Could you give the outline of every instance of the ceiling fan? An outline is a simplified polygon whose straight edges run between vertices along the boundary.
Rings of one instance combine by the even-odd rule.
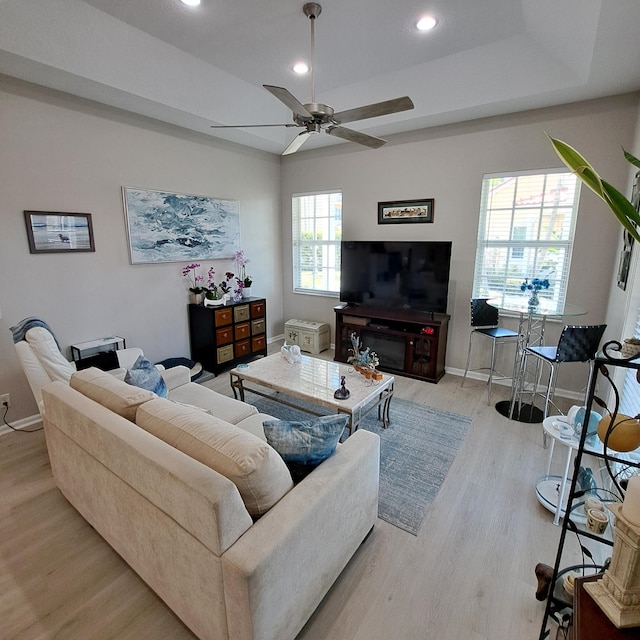
[[[303,12],[311,21],[311,102],[303,104],[285,88],[269,85],[262,85],[293,112],[293,123],[279,124],[212,125],[212,128],[284,127],[300,127],[305,129],[296,136],[281,155],[293,154],[302,146],[310,136],[322,132],[372,148],[378,148],[385,144],[386,140],[340,126],[346,123],[409,110],[414,108],[412,100],[406,96],[338,112],[330,106],[315,101],[315,86],[314,71],[315,65],[314,24],[322,9],[320,3],[310,2],[303,5]]]

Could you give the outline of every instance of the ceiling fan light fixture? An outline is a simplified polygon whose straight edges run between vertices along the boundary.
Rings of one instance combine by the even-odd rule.
[[[435,17],[427,15],[420,18],[416,25],[417,29],[421,31],[430,31],[437,25],[437,21]]]
[[[264,88],[283,104],[292,111],[293,123],[281,124],[211,125],[213,128],[254,127],[270,126],[301,127],[305,129],[293,139],[282,153],[283,156],[295,153],[311,136],[325,132],[330,135],[371,148],[378,148],[387,142],[383,139],[344,127],[345,123],[392,114],[412,109],[414,105],[408,96],[387,100],[337,112],[330,106],[316,101],[314,82],[315,56],[314,23],[322,10],[318,3],[308,2],[303,7],[303,11],[310,21],[311,40],[310,63],[307,69],[311,71],[311,99],[309,103],[303,104],[284,87],[264,84]]]
[[[293,69],[294,73],[302,75],[308,73],[309,69],[309,66],[304,62],[299,62],[295,64],[294,63]]]

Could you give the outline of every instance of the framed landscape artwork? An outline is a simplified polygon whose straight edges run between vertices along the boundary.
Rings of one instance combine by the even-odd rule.
[[[173,262],[232,258],[240,247],[239,201],[129,187],[123,187],[123,197],[129,245],[131,264]]]
[[[396,201],[378,202],[378,224],[417,223],[432,223],[434,219],[434,199],[419,199],[421,200]]]
[[[91,213],[75,213],[36,211],[24,211],[29,246],[31,254],[43,253],[95,252]]]

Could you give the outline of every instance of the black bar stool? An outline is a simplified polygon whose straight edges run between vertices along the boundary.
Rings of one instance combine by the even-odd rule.
[[[548,415],[549,405],[553,403],[552,398],[555,392],[558,365],[565,362],[589,362],[591,375],[594,359],[600,342],[607,325],[602,323],[601,325],[581,326],[566,325],[563,330],[556,346],[527,346],[524,351],[522,363],[522,367],[525,371],[528,357],[536,357],[540,364],[549,366],[549,373],[543,413],[545,419]],[[541,370],[533,392],[532,405],[537,394],[538,383],[542,376]],[[546,446],[546,433],[544,439],[544,446]]]
[[[488,397],[487,404],[491,404],[492,383],[494,379],[499,380],[510,379],[511,377],[498,372],[498,377],[494,376],[496,348],[496,344],[515,343],[518,338],[518,332],[503,328],[499,326],[499,312],[497,308],[489,304],[486,298],[471,299],[471,331],[469,337],[467,362],[461,385],[463,387],[470,365],[473,337],[477,335],[492,339],[492,348],[490,366],[470,370],[474,371],[489,370],[488,383]]]

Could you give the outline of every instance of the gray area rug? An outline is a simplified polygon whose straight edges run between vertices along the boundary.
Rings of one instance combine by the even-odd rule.
[[[377,413],[374,409],[361,421],[360,427],[381,435],[379,510],[380,518],[416,536],[429,507],[435,498],[466,435],[472,418],[453,413],[441,411],[419,404],[395,398],[391,402],[391,425],[385,430],[377,419]],[[256,406],[259,411],[281,419],[309,419],[309,415],[271,400],[246,392],[246,401]],[[295,400],[301,406],[305,403]]]

